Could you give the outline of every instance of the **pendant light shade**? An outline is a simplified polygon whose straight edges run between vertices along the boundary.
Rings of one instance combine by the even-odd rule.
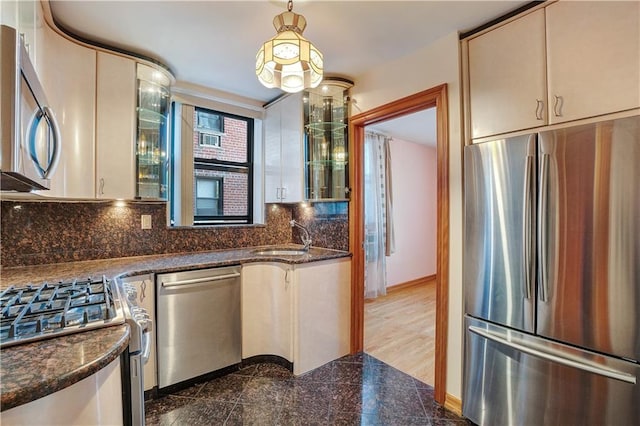
[[[316,88],[322,80],[323,74],[323,55],[302,34],[306,26],[306,19],[301,15],[292,12],[292,1],[288,2],[288,11],[278,15],[273,19],[273,24],[277,32],[275,36],[263,44],[256,56],[256,74],[260,82],[268,88],[280,88],[286,92],[295,93],[307,88]]]

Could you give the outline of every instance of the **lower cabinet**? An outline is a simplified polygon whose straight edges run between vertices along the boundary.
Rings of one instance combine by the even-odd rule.
[[[258,355],[277,355],[294,363],[294,375],[303,374],[324,364],[349,353],[350,345],[350,259],[340,259],[296,265],[277,263],[254,263],[243,266],[242,277],[242,327],[243,359]]]
[[[351,305],[350,270],[350,259],[345,259],[333,260],[296,265],[295,272],[294,309],[294,375],[303,374],[324,364],[349,353],[350,349],[350,309]]]
[[[0,414],[0,424],[9,425],[118,425],[123,423],[122,387],[120,357],[116,359],[94,374],[59,391],[33,401],[5,411]]]
[[[292,336],[293,332],[292,313],[293,291],[292,287],[293,279],[293,265],[279,263],[252,263],[242,267],[242,358],[246,359],[258,355],[276,355],[293,362]]]
[[[155,290],[154,277],[151,273],[147,275],[133,276],[124,278],[123,281],[135,286],[137,294],[137,304],[146,310],[149,315],[152,322],[151,341],[151,348],[148,362],[144,366],[144,391],[152,390],[157,384],[156,340],[156,330],[157,326],[155,310]]]

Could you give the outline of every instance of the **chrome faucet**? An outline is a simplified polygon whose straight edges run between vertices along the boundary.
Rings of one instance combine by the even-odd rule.
[[[310,249],[312,242],[308,229],[299,223],[294,220],[290,221],[291,228],[296,227],[300,228],[303,232],[302,236],[301,234],[301,239],[304,246],[304,250],[307,251]]]

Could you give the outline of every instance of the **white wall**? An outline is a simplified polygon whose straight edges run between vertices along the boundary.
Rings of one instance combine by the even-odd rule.
[[[388,287],[436,274],[437,212],[437,157],[435,148],[394,138],[390,144],[392,164],[393,211],[395,239],[395,252],[387,258],[387,273]]]
[[[449,201],[450,205],[449,224],[450,241],[449,252],[449,305],[446,392],[460,400],[462,392],[462,343],[463,339],[462,306],[462,157],[460,74],[459,49],[458,34],[454,32],[412,54],[384,64],[356,78],[351,94],[355,102],[352,114],[368,111],[376,107],[433,87],[444,83],[448,83],[449,107]]]

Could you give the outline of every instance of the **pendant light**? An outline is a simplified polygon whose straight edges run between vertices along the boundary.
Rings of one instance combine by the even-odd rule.
[[[273,24],[277,32],[275,36],[263,44],[256,55],[256,74],[260,82],[268,88],[280,88],[286,92],[295,93],[307,88],[316,88],[322,80],[323,74],[323,54],[316,49],[314,45],[302,36],[306,23],[304,16],[292,12],[293,2],[289,0],[288,5],[288,11],[278,15],[273,19]]]

